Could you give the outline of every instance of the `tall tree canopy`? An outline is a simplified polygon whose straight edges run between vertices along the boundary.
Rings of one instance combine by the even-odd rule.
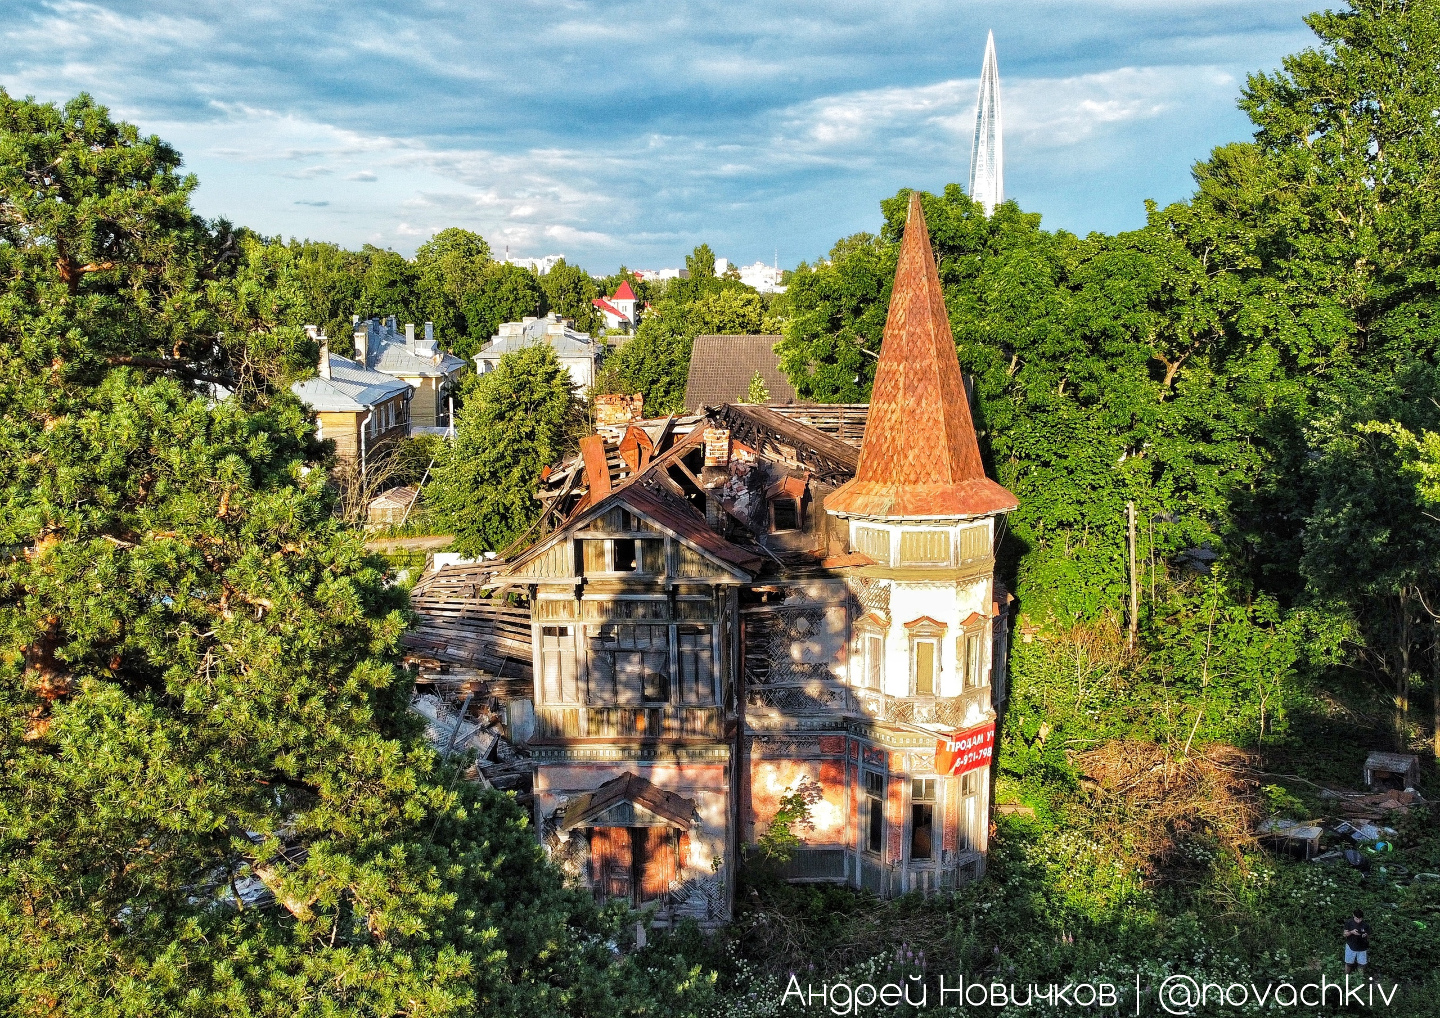
[[[395,664],[396,640],[406,625],[403,594],[338,518],[322,471],[304,469],[315,450],[312,425],[286,389],[249,365],[270,354],[294,290],[261,299],[267,257],[290,258],[295,250],[240,245],[230,229],[193,216],[178,154],[81,96],[62,109],[0,94],[0,457],[0,929],[0,1006],[6,1013],[135,1016],[284,1015],[619,1014],[654,1006],[652,977],[609,957],[600,915],[558,881],[513,799],[463,783],[427,746],[407,708],[412,682]],[[236,890],[252,877],[262,881],[269,904]]]
[[[562,458],[578,434],[581,409],[568,370],[561,365],[551,347],[536,345],[504,355],[494,371],[474,378],[464,394],[464,407],[458,414],[456,439],[427,496],[431,510],[456,535],[455,549],[469,555],[502,550],[524,534],[541,510],[534,496],[542,470]]]

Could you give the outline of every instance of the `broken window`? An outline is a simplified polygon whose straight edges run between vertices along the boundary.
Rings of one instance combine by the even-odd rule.
[[[884,640],[882,636],[873,634],[868,634],[863,637],[863,664],[864,670],[862,680],[865,688],[881,689],[883,678],[884,650]]]
[[[796,530],[800,529],[801,523],[800,509],[797,501],[793,499],[781,498],[772,502],[772,523],[771,530],[776,533]]]
[[[912,780],[911,831],[910,858],[914,860],[928,860],[933,858],[933,827],[935,804],[935,792],[936,782],[934,778],[916,778]]]
[[[957,645],[957,656],[964,673],[964,685],[966,689],[979,688],[987,684],[984,666],[984,638],[982,633],[967,633],[958,638]]]
[[[594,627],[589,649],[589,702],[598,705],[638,705],[642,703],[661,703],[669,701],[669,627],[662,625],[610,625]]]
[[[864,774],[865,782],[867,818],[864,847],[866,851],[879,854],[883,853],[884,839],[885,775],[868,771]]]
[[[664,541],[628,538],[612,539],[591,539],[582,541],[583,551],[582,563],[585,575],[617,572],[656,575],[664,572]]]

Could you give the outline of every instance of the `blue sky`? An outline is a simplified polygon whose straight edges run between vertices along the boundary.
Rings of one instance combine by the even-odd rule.
[[[1234,106],[1247,73],[1269,69],[1313,40],[1300,19],[1318,0],[1018,0],[996,2],[730,0],[722,4],[672,0],[452,2],[448,0],[85,2],[81,0],[5,0],[0,6],[0,87],[57,102],[86,89],[123,117],[175,144],[199,179],[197,209],[272,234],[387,246],[407,253],[441,227],[463,225],[517,256],[560,253],[595,272],[674,265],[702,239],[731,260],[794,263],[821,255],[841,236],[879,227],[878,201],[907,185],[937,191],[948,181],[966,181],[978,77],[987,29],[995,31],[1004,102],[1007,194],[1054,229],[1117,231],[1142,224],[1146,197],[1165,203],[1190,194],[1189,166],[1217,144],[1250,136],[1249,120]]]

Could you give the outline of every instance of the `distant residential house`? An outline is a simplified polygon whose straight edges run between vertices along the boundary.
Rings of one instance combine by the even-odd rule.
[[[660,281],[679,278],[684,279],[690,279],[689,269],[680,268],[664,268],[657,270],[635,270],[633,274],[639,279],[649,281]]]
[[[693,412],[703,407],[743,401],[757,371],[765,383],[771,404],[787,404],[796,402],[795,391],[781,369],[773,346],[783,338],[778,335],[707,335],[696,337],[692,350],[685,397],[685,408]]]
[[[627,280],[623,280],[612,295],[602,298],[593,298],[592,303],[602,315],[607,329],[622,329],[628,332],[633,330],[638,325],[637,298]]]
[[[568,371],[575,385],[584,391],[593,384],[604,345],[587,334],[574,329],[572,322],[551,313],[542,318],[526,317],[521,321],[501,324],[497,333],[474,357],[478,373],[483,375],[495,369],[505,354],[536,345],[548,345],[553,349],[559,361]]]
[[[337,457],[342,461],[357,464],[364,470],[369,455],[381,444],[407,435],[410,419],[410,403],[414,390],[405,381],[365,367],[353,360],[330,353],[327,339],[310,325],[311,334],[321,342],[317,376],[294,383],[290,390],[315,413],[318,423],[317,438],[334,442]]]
[[[362,323],[357,316],[353,319],[356,360],[363,366],[404,381],[414,390],[410,409],[412,426],[422,428],[447,428],[450,424],[450,398],[465,363],[462,359],[440,349],[434,337],[433,323],[424,323],[423,339],[417,338],[415,325],[406,323],[402,335],[397,326],[397,319],[393,316],[383,320],[374,317]]]

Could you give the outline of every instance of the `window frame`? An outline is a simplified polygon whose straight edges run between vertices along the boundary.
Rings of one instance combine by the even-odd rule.
[[[938,783],[936,777],[912,777],[911,782],[909,857],[911,861],[930,863],[936,860],[935,843],[936,826],[935,816],[938,805]],[[919,835],[922,829],[926,832],[922,855],[919,851],[920,845]]]
[[[885,848],[886,823],[885,806],[888,797],[887,777],[884,772],[866,769],[862,771],[862,783],[866,806],[866,818],[865,829],[861,832],[862,840],[861,851],[867,854],[883,857]]]
[[[770,500],[770,533],[777,534],[800,532],[804,527],[803,510],[799,499],[788,496],[779,496]],[[794,518],[794,526],[780,527],[778,515],[781,503],[786,503],[793,508]]]

